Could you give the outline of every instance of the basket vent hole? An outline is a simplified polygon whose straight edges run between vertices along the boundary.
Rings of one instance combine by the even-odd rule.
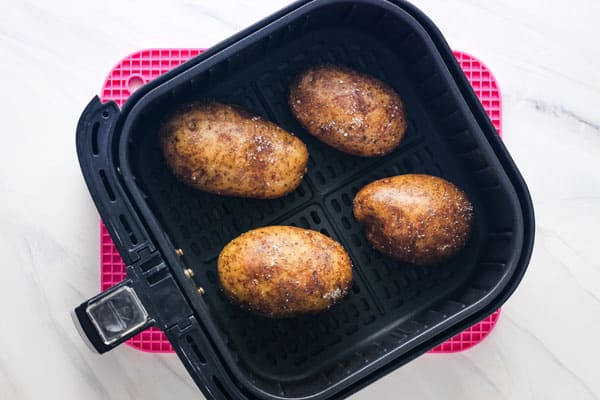
[[[351,225],[347,217],[342,217],[341,221],[344,228],[346,229],[350,229],[351,227]]]
[[[331,204],[333,208],[336,212],[340,212],[341,210],[341,206],[337,199],[333,199],[331,202]]]
[[[312,211],[310,214],[311,217],[315,224],[319,224],[321,223],[321,219],[316,211]]]
[[[99,173],[102,182],[106,192],[111,202],[112,201],[116,201],[116,197],[112,188],[109,182],[105,172],[104,170],[100,170]]]
[[[129,78],[127,85],[130,93],[133,93],[143,85],[144,85],[144,79],[138,75],[134,75]]]
[[[119,217],[121,224],[127,233],[130,239],[132,244],[137,244],[138,242],[137,238],[133,232],[129,223],[126,218],[123,214],[120,214]]]
[[[95,155],[99,155],[98,133],[99,132],[100,122],[95,122],[92,128],[91,145],[92,143],[92,154]]]

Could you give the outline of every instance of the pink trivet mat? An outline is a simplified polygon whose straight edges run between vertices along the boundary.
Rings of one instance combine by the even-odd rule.
[[[121,107],[135,89],[204,51],[203,49],[148,49],[131,54],[114,67],[107,77],[102,89],[101,98],[103,102],[114,101]],[[502,111],[501,96],[496,80],[488,68],[476,58],[466,53],[455,51],[454,54],[461,66],[499,134],[501,134]],[[104,224],[101,221],[101,289],[106,290],[126,278],[125,266]],[[436,347],[429,353],[450,353],[463,351],[481,342],[494,328],[500,313],[499,309],[483,320]],[[172,353],[173,349],[163,332],[153,327],[142,332],[126,342],[130,346],[139,350],[154,353]]]

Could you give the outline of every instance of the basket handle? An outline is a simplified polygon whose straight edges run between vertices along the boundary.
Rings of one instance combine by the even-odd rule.
[[[115,102],[102,103],[97,96],[92,99],[83,112],[78,123],[76,133],[76,147],[81,170],[92,198],[124,262],[130,267],[146,263],[146,274],[158,273],[164,266],[159,258],[155,257],[156,249],[143,225],[137,216],[120,181],[117,159],[113,145],[116,128],[120,118],[120,111]],[[101,354],[110,350],[129,338],[154,324],[154,319],[148,316],[156,314],[153,306],[149,313],[145,305],[150,303],[140,295],[144,293],[144,287],[133,288],[133,279],[127,279],[119,284],[79,305],[72,313],[75,324],[87,344]]]
[[[167,262],[151,240],[148,232],[139,218],[121,181],[118,158],[114,144],[118,142],[117,133],[121,115],[119,108],[115,102],[102,103],[97,96],[92,99],[83,112],[77,127],[76,137],[78,158],[83,175],[93,200],[127,268],[127,279],[77,306],[72,313],[73,320],[81,336],[91,348],[101,354],[111,350],[138,333],[153,325],[164,331],[178,354],[207,399],[244,398],[229,377],[206,332],[194,316],[189,303],[167,266]]]
[[[127,279],[81,304],[72,313],[73,320],[79,333],[88,346],[93,350],[101,354],[111,350],[128,339],[151,326],[154,322],[150,317],[131,284],[131,280]]]

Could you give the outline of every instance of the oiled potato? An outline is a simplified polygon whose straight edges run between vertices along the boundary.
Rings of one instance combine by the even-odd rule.
[[[306,171],[308,152],[303,142],[274,124],[235,107],[214,102],[193,102],[179,107],[169,115],[160,127],[160,137],[163,153],[167,163],[177,178],[193,187],[208,192],[223,195],[264,199],[281,197],[294,190],[300,183]]]
[[[309,132],[323,142],[339,150],[349,154],[366,157],[385,155],[398,146],[405,133],[406,127],[406,118],[403,104],[399,96],[386,84],[375,78],[340,66],[323,65],[310,68],[296,78],[290,89],[289,104],[294,115]]]
[[[371,183],[360,190],[354,200],[353,209],[356,220],[363,225],[365,235],[373,247],[385,255],[400,261],[423,265],[438,263],[449,259],[460,251],[470,235],[473,212],[472,205],[464,193],[453,184],[441,178],[428,175],[408,174],[379,180]]]
[[[348,255],[340,244],[328,237],[316,231],[288,226],[270,226],[249,231],[231,241],[221,252],[218,259],[218,271],[220,283],[226,296],[246,309],[259,315],[277,318],[282,318],[320,311],[328,308],[346,295],[352,280],[352,264]]]

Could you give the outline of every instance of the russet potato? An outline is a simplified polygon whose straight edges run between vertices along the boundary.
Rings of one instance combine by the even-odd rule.
[[[354,199],[353,210],[356,220],[363,226],[366,237],[373,247],[383,254],[399,261],[422,265],[434,264],[445,261],[456,255],[463,247],[470,235],[473,212],[473,207],[463,191],[444,179],[428,175],[408,174],[383,179],[370,183],[359,191]]]
[[[383,82],[371,76],[353,71],[345,67],[329,65],[321,65],[309,68],[298,76],[291,85],[288,102],[294,115],[308,132],[323,142],[343,152],[353,155],[367,157],[384,155],[396,148],[404,137],[407,125],[403,102],[395,91]]]
[[[223,292],[229,299],[255,314],[276,318],[282,318],[313,313],[324,310],[340,300],[347,294],[352,282],[352,265],[350,257],[339,243],[317,231],[289,226],[270,226],[252,230],[241,235],[227,244],[218,257],[218,275]]]
[[[241,197],[267,199],[281,197],[296,189],[301,182],[305,173],[308,160],[308,150],[301,140],[261,117],[252,115],[234,106],[207,101],[197,101],[180,106],[168,115],[160,127],[160,141],[165,160],[176,177],[192,187],[215,194]]]

